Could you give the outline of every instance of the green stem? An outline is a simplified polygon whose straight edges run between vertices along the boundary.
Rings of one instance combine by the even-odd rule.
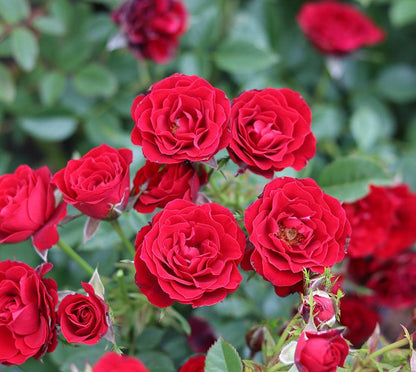
[[[134,247],[124,233],[124,232],[122,229],[118,220],[112,220],[111,223],[113,227],[119,236],[125,246],[133,257],[134,257],[136,252]]]
[[[284,330],[275,348],[273,353],[274,355],[278,355],[280,352],[286,340],[288,335],[293,326],[299,319],[299,314],[296,314],[292,319]]]
[[[380,349],[376,351],[369,355],[366,359],[370,358],[373,359],[378,356],[384,353],[400,347],[404,346],[409,343],[408,339],[406,338],[404,338],[391,344],[387,345]]]
[[[61,249],[61,250],[65,252],[68,256],[76,261],[88,274],[92,276],[94,272],[94,269],[66,243],[61,239],[60,238],[57,244]]]

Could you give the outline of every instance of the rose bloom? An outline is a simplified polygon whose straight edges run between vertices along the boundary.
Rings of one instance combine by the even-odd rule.
[[[207,183],[208,177],[207,173],[203,167],[198,167],[189,163],[169,164],[163,165],[147,161],[145,165],[137,172],[133,182],[134,188],[131,195],[141,194],[133,207],[140,213],[151,213],[157,208],[164,208],[168,202],[177,199],[182,199],[195,202],[197,197],[198,191],[203,184]]]
[[[332,326],[335,322],[335,309],[334,304],[332,299],[326,292],[319,290],[313,292],[313,320],[316,327],[322,327],[323,325],[327,325]],[[306,322],[308,322],[310,313],[309,296],[306,296],[303,301],[299,308],[299,313],[302,315]]]
[[[174,74],[154,84],[146,95],[140,95],[134,100],[131,111],[132,117],[135,124],[131,137],[133,144],[140,145],[146,158],[151,161],[168,164],[179,163],[187,160],[205,162],[211,160],[217,152],[228,145],[230,138],[230,132],[228,127],[230,108],[230,103],[224,92],[214,87],[205,80],[197,76],[189,76],[182,74]]]
[[[179,43],[179,37],[186,31],[188,14],[184,5],[181,1],[173,0],[127,0],[117,9],[111,15],[114,22],[119,25],[127,40],[128,45],[138,58],[145,58],[150,59],[157,63],[166,63],[174,56]]]
[[[323,192],[314,180],[308,178],[304,179],[296,179],[288,177],[274,179],[266,185],[259,199],[250,205],[245,212],[244,220],[251,242],[254,246],[250,259],[252,267],[266,280],[272,283],[279,292],[281,287],[285,288],[299,285],[303,278],[303,269],[308,269],[314,273],[323,273],[326,267],[331,267],[342,260],[345,254],[345,246],[347,238],[351,234],[351,229],[339,201]]]
[[[144,226],[139,232],[136,239],[136,254],[135,258],[136,282],[142,293],[146,295],[151,303],[159,307],[168,307],[175,301],[195,307],[214,304],[224,299],[228,293],[235,291],[238,287],[242,279],[237,266],[242,260],[245,243],[245,235],[236,222],[231,212],[223,206],[213,203],[204,204],[197,206],[190,202],[182,200],[176,200],[167,204],[165,208],[154,216],[151,225]]]
[[[52,268],[52,264],[44,264],[34,269],[22,262],[8,261],[0,261],[0,363],[7,365],[15,365],[24,363],[28,358],[33,357],[39,359],[47,352],[51,352],[55,349],[57,344],[56,317],[55,308],[58,302],[57,285],[54,279],[42,278]]]
[[[81,343],[89,345],[96,344],[108,331],[107,314],[108,308],[103,299],[96,295],[92,286],[87,283],[82,283],[82,286],[88,295],[76,294],[67,295],[62,299],[57,312],[62,334],[68,342],[75,343]]]
[[[141,361],[133,357],[129,357],[124,355],[120,355],[114,352],[108,352],[100,358],[92,368],[92,372],[126,372],[124,371],[133,372],[150,372]]]
[[[412,193],[409,189],[407,185],[399,185],[394,187],[376,186],[370,186],[370,193],[365,197],[353,203],[345,203],[343,206],[346,211],[349,220],[352,226],[352,235],[348,250],[348,255],[352,257],[362,257],[371,254],[377,257],[387,258],[395,256],[397,253],[406,249],[416,241],[416,193]]]
[[[369,303],[366,297],[354,295],[348,295],[340,299],[340,324],[346,327],[346,332],[342,335],[353,344],[353,346],[358,348],[362,346],[368,339],[372,335],[379,320],[379,315]]]
[[[13,174],[7,174],[0,176],[0,243],[15,243],[23,241],[32,236],[34,245],[37,249],[42,250],[50,248],[58,242],[59,238],[57,230],[57,225],[66,215],[66,204],[63,202],[56,206],[54,191],[56,190],[55,186],[51,183],[52,175],[48,168],[45,166],[35,170],[26,165],[22,165],[17,168]]]
[[[376,44],[384,40],[385,35],[382,29],[373,23],[368,17],[353,6],[341,2],[329,0],[315,2],[307,2],[303,4],[297,16],[297,21],[301,29],[305,35],[319,51],[325,54],[340,55],[346,54],[362,47]]]
[[[204,372],[205,362],[206,356],[204,355],[198,355],[188,359],[185,364],[182,365],[178,372]]]
[[[81,158],[76,160],[70,160],[65,168],[57,172],[53,178],[52,181],[62,193],[64,200],[69,204],[71,204],[83,213],[91,217],[98,219],[112,219],[117,217],[127,204],[130,191],[129,166],[132,161],[132,150],[124,149],[117,150],[103,143],[102,145],[91,150]]]
[[[319,332],[315,331],[304,331],[300,336],[296,347],[294,359],[295,359],[295,364],[299,372],[336,372],[338,366],[342,367],[349,352],[349,348],[347,343],[341,335],[343,329],[331,329],[331,330]]]
[[[311,131],[311,110],[300,94],[289,89],[270,89],[246,91],[233,100],[231,112],[231,140],[228,149],[231,159],[243,168],[247,167],[251,171],[269,178],[273,177],[274,171],[280,171],[288,167],[300,170],[305,167],[307,161],[314,156],[316,149],[316,140]]]

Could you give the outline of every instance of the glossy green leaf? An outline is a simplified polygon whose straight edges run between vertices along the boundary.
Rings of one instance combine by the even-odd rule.
[[[83,68],[75,75],[74,80],[74,85],[76,90],[81,94],[88,96],[103,96],[107,97],[112,95],[116,92],[117,88],[117,81],[113,74],[105,67],[101,65],[97,64],[90,64]]]
[[[35,138],[47,141],[61,141],[66,139],[70,137],[75,131],[77,127],[77,123],[75,118],[69,117],[28,117],[20,119],[19,124],[22,130]]]
[[[45,17],[38,17],[34,19],[33,24],[36,29],[41,32],[46,34],[55,35],[59,36],[65,34],[66,30],[66,27],[62,20],[58,18],[43,16]]]
[[[0,64],[0,101],[5,101],[3,102],[9,103],[13,102],[16,92],[15,85],[11,74],[10,73],[9,69],[2,64]]]
[[[11,33],[11,44],[13,56],[18,64],[26,71],[31,71],[35,66],[37,57],[39,53],[38,41],[34,35],[29,29],[25,28],[16,28]]]
[[[343,111],[339,107],[334,105],[320,104],[312,107],[312,131],[318,141],[325,139],[334,139],[338,137],[342,129],[343,124],[345,121],[345,115]]]
[[[204,372],[240,372],[244,369],[240,358],[237,352],[233,346],[232,346],[221,337],[215,342],[215,343],[209,350],[206,357],[205,366]]]
[[[65,77],[61,74],[57,72],[51,72],[44,77],[41,81],[39,86],[39,90],[41,101],[47,106],[51,105],[57,101],[57,100],[62,94],[65,88]]]
[[[29,16],[30,8],[27,0],[0,0],[0,15],[7,23],[12,24],[16,23],[22,20],[27,18]]]
[[[395,0],[391,5],[389,14],[391,22],[394,26],[399,27],[405,26],[416,22],[416,1],[412,0]]]
[[[380,74],[376,82],[376,86],[379,92],[388,99],[397,103],[405,103],[413,101],[416,97],[416,73],[415,68],[404,64],[397,64],[385,68]]]

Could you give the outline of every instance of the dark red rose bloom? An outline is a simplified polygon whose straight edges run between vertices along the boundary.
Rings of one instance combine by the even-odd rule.
[[[406,184],[393,187],[377,186],[371,186],[369,195],[353,203],[345,203],[343,206],[346,211],[349,220],[352,226],[352,234],[350,243],[348,249],[348,255],[352,257],[362,257],[371,254],[377,257],[382,257],[386,258],[395,256],[399,252],[411,246],[416,240],[416,193],[411,193]]]
[[[186,363],[182,365],[178,372],[204,372],[205,362],[206,356],[204,355],[198,355],[188,359]]]
[[[124,355],[120,355],[114,352],[108,352],[99,359],[93,367],[92,372],[150,372],[141,361],[133,357],[129,357]]]
[[[141,194],[134,207],[139,213],[151,213],[157,208],[164,208],[168,202],[177,199],[182,199],[195,202],[200,187],[206,183],[208,179],[207,173],[203,167],[196,167],[195,165],[188,163],[168,164],[164,165],[147,161],[145,165],[137,172],[133,182],[134,186],[133,195]]]
[[[69,204],[73,205],[83,213],[91,217],[99,219],[112,219],[117,217],[127,204],[130,191],[129,166],[132,161],[132,150],[124,149],[117,150],[103,143],[102,145],[91,150],[81,158],[76,160],[70,160],[65,168],[57,172],[53,178],[52,181],[62,193],[64,200]]]
[[[58,302],[57,283],[52,279],[42,277],[53,267],[49,263],[39,266],[35,270],[22,262],[12,261],[1,261],[0,266],[0,363],[7,365],[15,365],[24,363],[28,358],[33,357],[39,359],[47,352],[52,352],[57,346],[56,315],[55,308]]]
[[[266,185],[263,193],[256,201],[247,208],[244,218],[250,241],[254,246],[250,261],[254,269],[266,280],[271,282],[276,288],[283,287],[299,286],[303,278],[303,269],[308,269],[314,273],[323,273],[326,267],[331,267],[343,259],[346,241],[351,232],[345,213],[338,200],[324,193],[313,179],[296,179],[288,177],[274,179]]]
[[[361,347],[373,333],[377,323],[379,322],[379,315],[371,305],[366,297],[353,295],[347,295],[340,300],[340,324],[346,327],[346,332],[344,332],[343,336],[352,343],[354,347]]]
[[[238,287],[242,279],[238,267],[242,259],[245,243],[245,237],[243,232],[236,222],[231,212],[223,206],[213,203],[204,204],[197,206],[190,202],[182,200],[176,200],[167,204],[165,208],[153,217],[152,224],[144,227],[139,231],[136,240],[136,254],[135,258],[136,282],[142,293],[146,295],[151,303],[160,307],[170,306],[175,301],[195,307],[206,305],[212,305],[224,299],[228,293],[235,291]]]
[[[233,100],[231,112],[231,140],[228,149],[231,159],[242,167],[246,167],[255,173],[262,175],[268,178],[272,178],[275,171],[280,171],[290,166],[296,170],[304,168],[308,160],[314,156],[316,149],[316,140],[311,131],[311,110],[300,94],[289,89],[269,89],[246,91]]]
[[[63,202],[56,206],[54,192],[57,188],[51,183],[52,175],[47,166],[34,170],[26,165],[22,165],[17,168],[13,174],[7,174],[0,176],[0,243],[15,243],[23,241],[32,236],[34,246],[40,250],[48,249],[58,242],[59,238],[57,230],[57,225],[66,215],[66,203]]]
[[[62,334],[68,342],[75,343],[81,343],[89,345],[95,344],[106,334],[108,329],[107,316],[108,307],[102,298],[96,295],[92,286],[87,283],[82,283],[82,286],[88,295],[76,294],[67,295],[62,299],[57,312]]]
[[[138,58],[145,58],[150,59],[157,63],[166,63],[174,56],[179,43],[179,37],[186,31],[188,14],[184,5],[181,1],[173,0],[127,0],[117,9],[112,14],[112,18],[115,23],[119,25],[127,40],[129,48],[133,51]]]
[[[131,110],[132,118],[135,124],[131,137],[133,144],[140,145],[146,158],[151,161],[168,164],[179,163],[187,160],[204,162],[211,160],[218,151],[229,145],[230,133],[228,125],[230,109],[230,103],[224,92],[214,87],[205,80],[197,76],[189,76],[182,74],[174,74],[153,85],[147,94],[136,97]]]
[[[206,353],[210,347],[214,344],[217,339],[213,330],[207,320],[201,317],[195,316],[191,316],[188,320],[191,330],[191,334],[186,336],[187,341],[189,346],[191,350],[197,353]]]
[[[327,325],[332,326],[335,322],[335,309],[334,304],[332,299],[326,292],[319,290],[313,292],[313,319],[315,326],[319,328],[323,325]],[[299,308],[299,313],[302,315],[306,322],[308,322],[310,313],[309,296],[305,296],[303,301]]]
[[[373,23],[368,17],[353,6],[341,2],[329,0],[316,2],[306,2],[301,8],[297,16],[297,21],[301,29],[305,35],[319,51],[325,54],[340,55],[346,54],[362,47],[376,44],[384,40],[385,36],[383,30]]]

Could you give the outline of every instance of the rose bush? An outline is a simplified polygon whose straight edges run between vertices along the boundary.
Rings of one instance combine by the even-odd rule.
[[[57,224],[66,216],[66,204],[62,202],[57,205],[54,194],[56,188],[51,183],[52,175],[47,167],[42,167],[36,170],[31,169],[28,165],[22,165],[17,168],[13,174],[7,174],[0,176],[0,243],[15,243],[23,241],[32,236],[33,243],[36,248],[42,250],[50,248],[57,243],[59,238],[57,230]]]
[[[92,368],[92,372],[126,372],[124,371],[133,372],[150,372],[141,361],[136,358],[118,354],[114,352],[108,352],[100,358]]]
[[[190,202],[182,200],[176,200],[167,204],[165,208],[154,216],[151,224],[142,228],[137,235],[136,244],[135,266],[136,270],[136,283],[152,304],[161,307],[169,306],[175,301],[195,307],[214,304],[224,299],[228,293],[235,291],[238,287],[242,279],[237,267],[242,260],[245,243],[245,237],[230,211],[220,205],[213,203],[204,204],[197,206]]]
[[[244,92],[232,102],[230,129],[232,136],[228,149],[231,159],[242,167],[269,178],[273,177],[274,171],[280,171],[290,166],[296,170],[301,170],[314,155],[316,150],[316,140],[311,131],[311,110],[300,94],[289,89],[275,89],[270,88],[262,90],[252,90]]]
[[[144,156],[150,161],[168,164],[179,163],[186,160],[195,161],[210,161],[216,153],[228,145],[230,138],[230,132],[228,127],[230,108],[230,103],[224,92],[214,87],[205,80],[197,76],[189,76],[176,73],[154,84],[147,94],[137,96],[132,105],[131,113],[135,126],[130,137],[134,144],[142,146]]]
[[[57,283],[52,279],[42,277],[52,268],[52,264],[44,264],[34,269],[22,262],[8,261],[0,261],[0,363],[7,365],[23,364],[30,356],[38,359],[48,352],[52,352],[56,347],[57,343],[56,316],[55,308],[58,302]]]

